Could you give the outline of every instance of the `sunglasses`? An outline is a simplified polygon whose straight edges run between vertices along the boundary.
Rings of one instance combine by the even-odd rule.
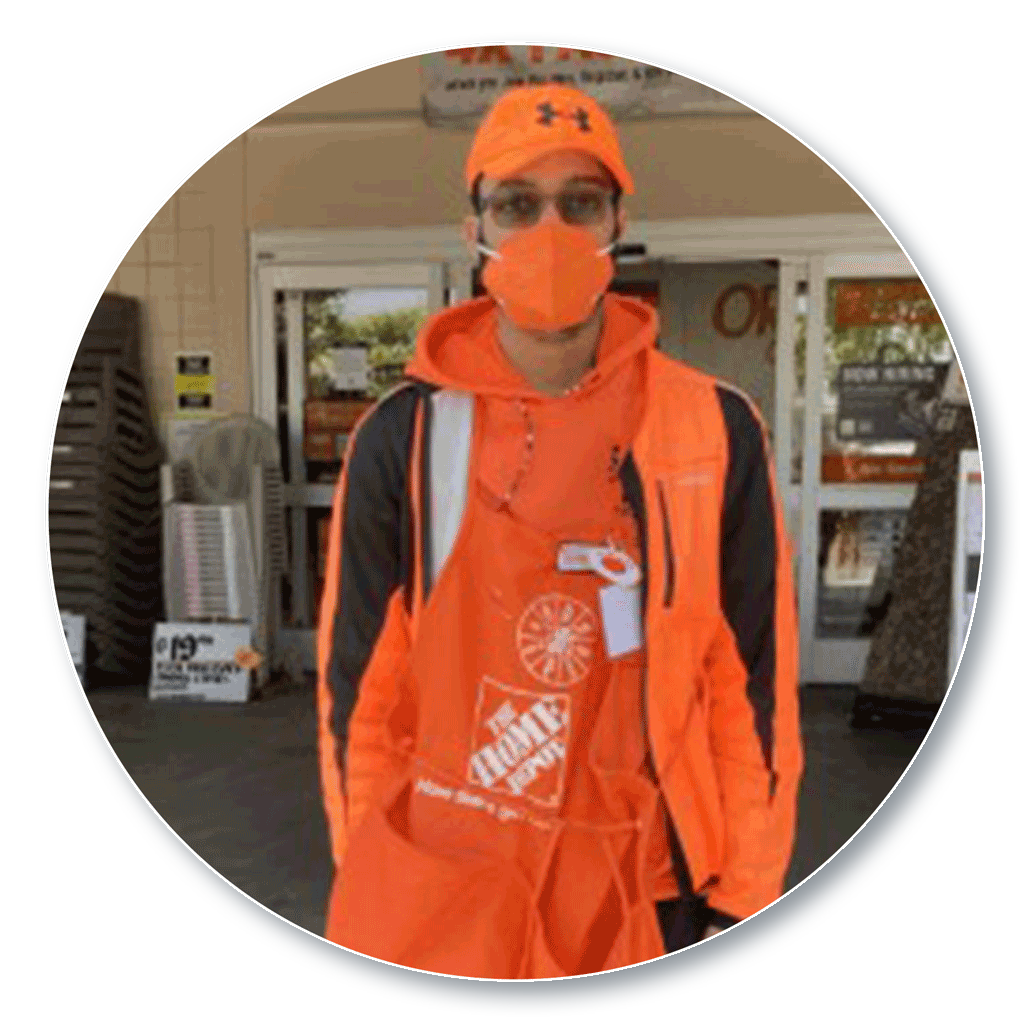
[[[612,191],[594,185],[581,184],[568,186],[553,195],[547,195],[528,186],[520,185],[498,186],[491,194],[480,201],[481,212],[489,211],[496,226],[503,229],[518,229],[531,227],[538,223],[548,203],[553,202],[561,218],[566,224],[583,227],[595,226],[604,222],[612,208],[614,200]]]

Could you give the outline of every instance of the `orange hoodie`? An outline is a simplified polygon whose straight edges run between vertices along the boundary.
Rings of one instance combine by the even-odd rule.
[[[616,537],[628,530],[617,477],[617,461],[628,449],[643,413],[645,355],[655,346],[659,326],[656,312],[639,301],[611,294],[604,298],[604,323],[595,365],[567,395],[552,398],[535,390],[512,365],[498,343],[493,300],[486,298],[468,302],[437,315],[420,334],[415,355],[406,369],[409,375],[439,386],[473,392],[484,399],[485,432],[479,455],[480,482],[500,501],[513,489],[516,515],[539,529],[563,531],[576,526],[610,529]],[[525,449],[532,435],[532,450]]]
[[[477,478],[486,501],[527,529],[560,539],[601,543],[609,541],[641,562],[637,524],[620,488],[619,467],[643,416],[646,361],[658,338],[658,313],[638,300],[608,293],[603,300],[603,324],[594,367],[565,395],[554,397],[536,391],[514,367],[499,344],[494,301],[487,297],[439,313],[421,332],[407,374],[437,386],[476,393],[482,426],[476,462]],[[633,735],[643,744],[640,698],[643,672],[642,654],[620,659],[619,676],[629,679],[630,694],[623,707],[622,735]],[[657,826],[650,849],[656,897],[665,900],[678,894],[665,829]],[[595,674],[607,677],[609,662],[601,659]]]

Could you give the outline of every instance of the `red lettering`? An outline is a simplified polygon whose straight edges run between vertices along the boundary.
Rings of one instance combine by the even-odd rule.
[[[464,64],[469,64],[473,62],[476,48],[463,48],[459,49],[454,49],[445,51],[445,56],[453,60],[459,59]]]
[[[759,337],[768,329],[774,334],[776,327],[776,306],[775,302],[776,286],[768,284],[762,287],[760,295],[760,311],[757,326],[756,333]]]
[[[758,292],[752,285],[744,283],[737,283],[723,290],[716,301],[712,321],[713,325],[718,333],[723,336],[733,338],[739,338],[750,330],[758,316],[759,300]],[[747,312],[744,321],[737,327],[731,326],[725,322],[725,307],[730,298],[741,294],[745,297],[747,308]]]
[[[535,63],[539,63],[544,60],[545,52],[545,47],[541,46],[529,46],[529,52],[530,60]]]
[[[568,48],[559,48],[556,55],[555,59],[560,60],[574,60],[573,54],[578,53],[581,59],[585,60],[594,59],[613,59],[609,55],[600,53],[596,51],[590,51],[581,49],[575,50]]]
[[[513,61],[507,46],[489,46],[479,48],[480,51],[476,61],[481,64],[485,64],[490,63],[492,57],[500,64],[511,64]]]

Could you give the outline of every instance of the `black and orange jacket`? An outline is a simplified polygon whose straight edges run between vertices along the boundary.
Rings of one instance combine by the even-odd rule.
[[[606,313],[637,335],[620,350],[642,367],[643,415],[618,470],[623,495],[640,527],[646,658],[646,727],[653,763],[669,814],[680,893],[700,893],[725,920],[747,918],[780,896],[794,838],[797,788],[802,767],[797,695],[797,629],[790,561],[763,423],[743,394],[656,351],[657,316],[640,302],[612,295],[605,298]],[[424,325],[406,384],[381,400],[356,427],[336,490],[318,638],[318,703],[321,779],[335,865],[343,863],[350,834],[400,767],[386,735],[391,705],[390,681],[414,644],[417,607],[430,577],[430,518],[417,512],[430,506],[426,437],[431,433],[429,394],[441,387],[471,391],[483,402],[488,392],[487,364],[454,367],[444,359],[444,341],[492,315],[493,303],[483,298],[443,311]]]

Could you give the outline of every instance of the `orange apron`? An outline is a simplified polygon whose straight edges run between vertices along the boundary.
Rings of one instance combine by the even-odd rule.
[[[610,659],[605,655],[598,591],[609,584],[595,573],[559,571],[556,554],[562,542],[604,543],[608,538],[607,518],[573,524],[557,537],[518,520],[475,480],[458,540],[417,622],[403,691],[393,711],[394,762],[403,765],[353,831],[332,892],[326,934],[331,941],[384,960],[438,973],[481,978],[544,978],[590,973],[642,962],[665,953],[655,908],[655,882],[667,863],[661,796],[644,768],[647,753],[642,702],[643,650]],[[614,542],[640,564],[634,538],[621,531]]]

